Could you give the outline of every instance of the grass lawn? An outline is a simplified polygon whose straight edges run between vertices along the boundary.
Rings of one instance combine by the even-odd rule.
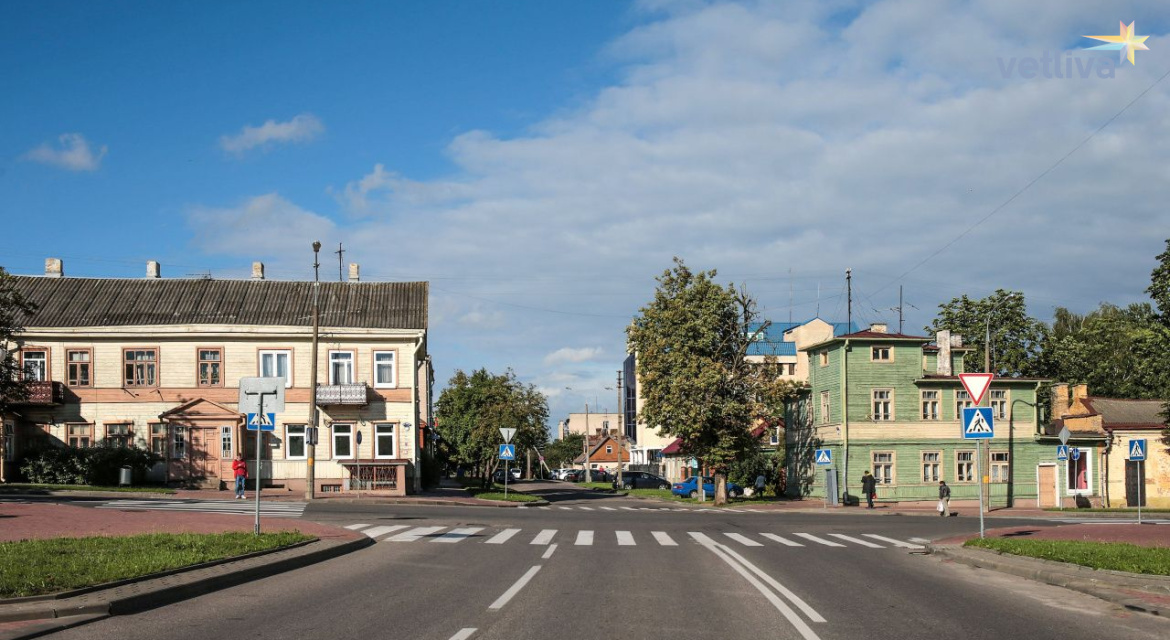
[[[479,486],[467,486],[463,489],[473,496],[480,499],[514,502],[530,502],[539,501],[540,498],[513,490],[509,490],[505,499],[504,486],[501,484],[494,484],[491,488],[483,488]]]
[[[1143,547],[1126,543],[1110,543],[1077,541],[987,538],[969,540],[965,546],[994,550],[1017,555],[1080,565],[1097,569],[1104,569],[1151,575],[1170,575],[1170,547]]]
[[[202,563],[287,546],[315,538],[298,532],[283,532],[260,534],[234,532],[218,534],[153,534],[119,537],[64,538],[0,543],[0,598],[31,596],[87,587],[181,568]]]
[[[613,490],[613,486],[612,482],[579,482],[573,484],[580,488],[606,490]]]
[[[0,488],[0,493],[20,493],[39,490],[46,491],[95,491],[112,492],[176,494],[174,490],[166,487],[134,486],[129,487],[113,486],[101,486],[54,484],[2,484]]]
[[[630,496],[659,498],[664,499],[677,499],[677,497],[672,495],[670,489],[631,489],[627,491]]]
[[[1139,511],[1136,507],[1132,508],[1067,508],[1062,510],[1057,508],[1045,508],[1044,511],[1051,512],[1079,513],[1084,512],[1109,513],[1118,513],[1135,514]],[[1162,508],[1150,508],[1142,507],[1141,513],[1170,513],[1170,509]]]

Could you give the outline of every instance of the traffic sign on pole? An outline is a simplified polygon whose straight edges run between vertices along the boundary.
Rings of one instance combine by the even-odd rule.
[[[991,407],[968,407],[963,409],[963,439],[988,439],[994,437],[994,425]]]
[[[1144,461],[1146,458],[1146,446],[1147,440],[1143,439],[1130,440],[1129,451],[1129,461]]]
[[[262,414],[258,413],[247,413],[247,430],[257,431],[255,430],[266,431],[275,431],[275,413],[267,412]]]
[[[992,373],[963,373],[958,375],[961,382],[972,400],[973,404],[978,405],[985,394],[994,376]]]
[[[1070,451],[1070,456],[1073,461],[1079,460],[1081,456],[1081,452],[1079,448],[1072,448]]]
[[[504,439],[505,443],[510,443],[512,438],[516,432],[516,428],[500,428],[499,430],[501,434]]]
[[[1061,430],[1058,435],[1058,439],[1059,439],[1062,445],[1066,445],[1071,436],[1071,433],[1067,426],[1063,426]]]
[[[1067,461],[1069,454],[1069,449],[1067,445],[1062,444],[1057,446],[1057,460],[1062,461]]]
[[[499,447],[499,459],[507,461],[515,460],[515,445],[509,444],[501,444]]]
[[[815,449],[815,461],[817,465],[832,465],[832,453],[830,449]]]

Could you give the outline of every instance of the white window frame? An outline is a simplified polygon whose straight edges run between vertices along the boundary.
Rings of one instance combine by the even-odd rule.
[[[356,352],[352,350],[330,350],[328,354],[328,376],[330,385],[353,384],[356,380],[355,376]],[[334,367],[336,364],[348,364],[348,381],[338,381]],[[335,356],[340,356],[343,355],[349,355],[348,359],[339,357],[335,363]]]
[[[975,483],[978,479],[976,476],[976,458],[977,452],[973,449],[957,449],[954,453],[955,467],[956,471],[954,483]],[[963,460],[959,457],[964,454],[970,454],[970,460]]]
[[[975,406],[968,392],[964,390],[955,390],[955,419],[960,422],[963,420],[962,409]]]
[[[149,451],[160,455],[165,459],[169,458],[168,453],[171,445],[170,438],[170,431],[167,423],[153,422],[148,424],[147,430],[149,441],[148,443]],[[157,451],[155,442],[162,441],[162,451]],[[158,431],[161,426],[161,433]]]
[[[397,352],[393,350],[375,350],[373,353],[373,380],[375,388],[397,388]],[[379,369],[386,367],[390,368],[389,382],[380,382]],[[379,362],[379,356],[390,356],[389,362]]]
[[[21,351],[21,366],[23,379],[27,381],[31,381],[44,382],[49,380],[49,353],[47,349],[37,348],[26,349]],[[33,371],[30,371],[29,366],[31,363],[37,368]],[[31,354],[40,354],[40,357],[29,357]]]
[[[221,460],[230,460],[235,458],[234,426],[220,426],[220,432],[221,454]]]
[[[873,474],[876,480],[877,484],[889,486],[897,484],[896,475],[896,451],[871,451],[871,464],[873,468]],[[878,461],[878,455],[883,456],[889,456],[889,460]]]
[[[333,459],[354,459],[356,455],[354,440],[354,433],[355,425],[352,423],[335,423],[331,425],[332,438],[331,442]],[[349,455],[342,455],[338,453],[339,449],[337,445],[339,439],[348,443]],[[338,428],[343,428],[348,431],[339,432]]]
[[[938,421],[940,418],[941,392],[936,389],[928,389],[920,391],[920,400],[922,411],[921,419],[924,421]],[[927,394],[933,394],[933,397],[928,397]]]
[[[179,425],[173,425],[171,429],[172,440],[171,441],[171,459],[185,459],[187,455],[188,450],[187,431],[187,427]]]
[[[820,424],[829,424],[831,417],[830,391],[822,391],[820,397],[821,401],[820,408],[821,413],[820,418]]]
[[[293,383],[292,358],[292,351],[288,349],[263,349],[258,351],[258,375],[262,377],[269,377],[265,375],[264,359],[271,356],[273,365],[270,377],[279,377],[279,366],[280,356],[283,355],[286,362],[285,388],[291,388]]]
[[[304,424],[290,424],[284,424],[285,430],[285,437],[284,448],[286,460],[302,460],[307,459],[307,426]],[[295,439],[301,440],[301,455],[295,455],[291,452],[293,448],[292,444]],[[299,433],[294,430],[299,429]]]
[[[397,423],[392,423],[384,422],[384,423],[374,423],[374,435],[373,439],[374,451],[374,457],[377,459],[393,459],[397,458],[396,452],[397,442]],[[379,436],[385,433],[383,429],[389,426],[389,434],[391,438],[390,454],[383,453]]]
[[[1007,451],[990,451],[989,456],[989,478],[991,483],[1001,484],[1010,482],[1010,453]],[[996,456],[1002,456],[1002,460],[996,460]]]
[[[994,420],[1009,420],[1010,394],[1008,389],[992,389],[988,392],[990,396],[988,405],[992,407]]]
[[[1074,461],[1070,458],[1064,472],[1065,495],[1084,495],[1088,496],[1093,494],[1093,460],[1095,448],[1080,448],[1080,460],[1084,460],[1085,466],[1087,485],[1085,489],[1077,489],[1070,486],[1069,471]]]
[[[872,420],[876,422],[891,422],[896,420],[895,407],[895,394],[893,389],[889,388],[876,388],[871,390],[871,407],[873,411],[871,415]],[[879,402],[883,404],[886,411],[879,414],[878,407]],[[889,394],[884,398],[879,398],[878,393],[882,393]]]

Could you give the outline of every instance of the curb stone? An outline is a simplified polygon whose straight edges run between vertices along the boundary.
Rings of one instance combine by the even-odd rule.
[[[1162,599],[1170,595],[1170,577],[1139,574],[1085,567],[1072,564],[1008,554],[996,551],[966,548],[956,545],[926,544],[927,552],[973,567],[993,570],[1080,592],[1138,611],[1158,616],[1170,615],[1170,605],[1156,603],[1128,596],[1115,590],[1122,589],[1135,590]]]

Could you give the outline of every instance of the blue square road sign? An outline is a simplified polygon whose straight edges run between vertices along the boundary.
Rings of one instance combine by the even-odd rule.
[[[266,413],[262,414],[254,413],[246,413],[247,420],[246,429],[253,431],[275,431],[275,413]]]
[[[1131,461],[1143,461],[1146,459],[1147,443],[1147,439],[1136,439],[1130,441],[1129,445],[1128,458]]]
[[[499,447],[499,459],[504,460],[515,460],[515,445],[511,444],[501,444]]]
[[[969,407],[963,409],[963,439],[989,439],[994,437],[994,427],[993,416],[991,407]]]

